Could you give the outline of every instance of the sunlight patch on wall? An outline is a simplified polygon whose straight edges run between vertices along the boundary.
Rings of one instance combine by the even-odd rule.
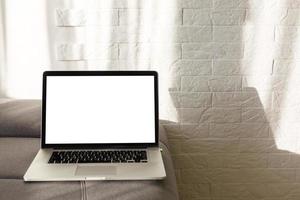
[[[287,39],[291,34],[295,30],[290,30],[289,27],[285,27],[279,35],[278,42],[286,46],[281,48],[277,54],[284,59],[278,60],[275,66],[275,71],[280,66],[277,66],[281,60],[280,67],[284,70],[278,73],[285,81],[281,91],[276,92],[273,94],[273,98],[275,114],[275,118],[272,129],[274,137],[276,138],[276,143],[278,148],[282,150],[286,150],[295,153],[300,153],[300,147],[299,132],[300,128],[299,124],[300,120],[300,87],[299,72],[297,68],[299,68],[299,62],[297,58],[299,58],[300,48],[300,39],[298,36],[293,38],[294,39],[289,38],[289,43],[284,44]],[[300,20],[300,12],[297,19]]]
[[[25,1],[11,0],[6,2],[5,15],[6,23],[6,29],[5,31],[7,48],[6,55],[7,59],[5,65],[6,71],[5,78],[6,76],[5,91],[4,96],[15,98],[41,98],[41,94],[42,72],[46,69],[49,62],[49,52],[47,48],[48,44],[47,35],[47,23],[45,10],[40,8],[45,8],[45,2],[35,0]]]
[[[170,121],[174,122],[178,122],[178,112],[175,108],[174,103],[171,97],[170,93],[170,89],[175,87],[172,85],[174,84],[172,74],[170,73],[174,63],[180,58],[181,54],[181,46],[175,43],[176,31],[176,25],[178,18],[177,5],[177,1],[167,0],[163,1],[155,1],[155,5],[152,11],[148,11],[149,14],[152,13],[152,17],[154,21],[152,29],[147,31],[151,31],[152,39],[151,37],[152,42],[151,51],[152,68],[158,71],[160,75],[160,108],[161,106],[160,115],[161,119]],[[160,43],[160,45],[156,45],[156,43]],[[178,79],[179,77],[175,77]]]
[[[243,80],[243,88],[248,87],[256,88],[255,89],[260,97],[261,103],[265,109],[269,109],[270,105],[270,100],[272,93],[272,77],[271,77],[274,52],[275,47],[274,40],[274,25],[275,21],[279,18],[280,12],[275,1],[263,0],[257,8],[249,9],[246,18],[246,23],[243,32],[243,37],[245,42],[244,47],[244,54],[245,60],[250,60],[250,62],[242,62],[242,67],[248,69]]]

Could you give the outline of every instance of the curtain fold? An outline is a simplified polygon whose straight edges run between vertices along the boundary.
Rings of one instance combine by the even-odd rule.
[[[4,0],[0,0],[0,96],[3,96],[5,87],[5,70],[6,72],[4,65],[5,67],[5,51],[6,47],[5,42],[5,30],[4,32],[5,26],[5,2]]]

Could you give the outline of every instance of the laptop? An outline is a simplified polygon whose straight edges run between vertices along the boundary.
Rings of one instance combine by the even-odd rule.
[[[69,181],[92,180],[138,180],[163,179],[166,175],[159,144],[158,97],[158,74],[154,71],[45,71],[43,76],[42,115],[41,147],[24,176],[24,181]]]

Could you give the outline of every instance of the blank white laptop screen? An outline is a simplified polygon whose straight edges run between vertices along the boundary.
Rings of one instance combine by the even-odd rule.
[[[46,111],[45,143],[49,144],[110,143],[155,143],[155,125],[154,76],[47,76]]]

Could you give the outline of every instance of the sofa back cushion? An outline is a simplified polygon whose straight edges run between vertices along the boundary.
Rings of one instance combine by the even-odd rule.
[[[6,100],[4,101],[0,101],[0,137],[40,137],[41,117],[41,100]]]

